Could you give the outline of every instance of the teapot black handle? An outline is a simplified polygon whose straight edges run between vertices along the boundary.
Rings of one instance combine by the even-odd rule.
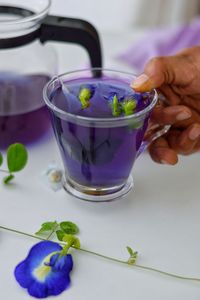
[[[99,36],[95,28],[91,24],[86,21],[80,19],[76,19],[56,16],[47,16],[41,26],[40,31],[40,40],[43,44],[47,41],[56,41],[73,43],[78,44],[84,47],[87,51],[89,55],[92,68],[102,68],[102,55],[100,41]]]

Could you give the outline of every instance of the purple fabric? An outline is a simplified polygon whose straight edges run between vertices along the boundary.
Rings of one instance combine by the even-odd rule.
[[[123,53],[118,56],[118,59],[126,63],[134,68],[138,73],[142,72],[147,61],[153,57],[157,56],[161,56],[172,55],[184,48],[191,47],[191,46],[200,45],[200,17],[188,24],[182,25],[175,27],[158,29],[154,29],[148,32],[142,39],[135,43],[130,47]]]

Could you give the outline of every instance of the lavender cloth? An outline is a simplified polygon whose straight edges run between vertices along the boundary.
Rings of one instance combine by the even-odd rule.
[[[144,69],[144,67],[148,60],[156,56],[161,56],[172,55],[184,48],[191,47],[191,46],[200,45],[200,17],[188,24],[182,25],[175,27],[150,30],[142,39],[135,43],[124,53],[120,54],[117,58],[121,61],[131,66],[140,74]]]

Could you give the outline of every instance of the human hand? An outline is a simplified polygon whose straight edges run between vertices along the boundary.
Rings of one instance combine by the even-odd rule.
[[[171,127],[169,131],[166,135],[159,138],[150,145],[149,150],[151,156],[154,161],[161,163],[169,164],[173,165],[177,163],[179,154],[187,155],[200,150],[200,47],[193,47],[182,51],[175,56],[161,57],[154,58],[147,63],[143,74],[138,77],[133,83],[132,86],[136,91],[141,92],[149,91],[154,88],[157,88],[165,97],[170,105],[164,108],[158,106],[155,108],[151,119],[158,124],[162,125],[171,124]]]

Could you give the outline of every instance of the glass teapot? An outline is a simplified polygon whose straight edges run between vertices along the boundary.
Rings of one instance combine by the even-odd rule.
[[[48,82],[50,78],[56,75],[57,61],[55,52],[44,42],[52,41],[68,42],[78,44],[84,47],[87,51],[89,55],[92,67],[101,67],[102,63],[101,48],[98,34],[95,28],[89,23],[83,20],[48,15],[51,4],[51,0],[0,0],[0,148],[6,148],[10,143],[19,142],[27,144],[37,140],[47,133],[49,128],[49,118],[48,113],[42,98],[42,92],[44,85]]]

